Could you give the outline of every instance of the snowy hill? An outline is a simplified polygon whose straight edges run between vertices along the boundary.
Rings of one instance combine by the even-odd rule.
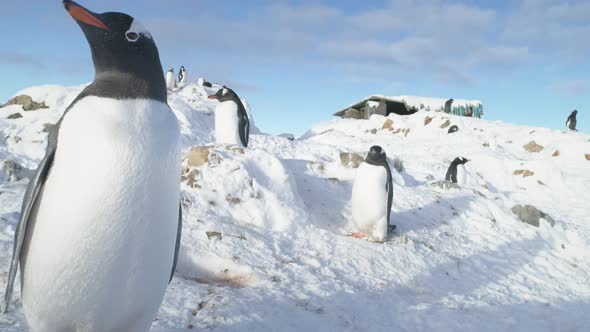
[[[298,140],[266,135],[254,128],[249,149],[212,145],[215,102],[205,98],[216,90],[190,84],[170,93],[169,102],[181,124],[185,156],[182,186],[184,218],[183,239],[177,271],[153,326],[154,331],[177,331],[206,329],[216,331],[499,331],[587,331],[590,325],[590,219],[585,204],[590,201],[590,155],[590,135],[518,126],[432,112],[419,112],[410,116],[374,116],[369,120],[340,119],[316,126]],[[5,284],[15,228],[28,179],[44,152],[48,126],[54,123],[83,87],[42,86],[21,91],[50,108],[27,112],[17,105],[0,108],[0,130],[4,139],[0,146],[0,283]],[[402,171],[394,171],[394,201],[392,220],[397,226],[396,235],[382,245],[348,237],[353,230],[350,218],[350,193],[355,173],[353,152],[362,156],[374,144],[381,145]],[[445,189],[432,185],[442,179],[450,162],[459,155],[471,159],[467,186]],[[26,331],[18,284],[14,303],[8,315],[0,315],[0,331]],[[511,210],[516,205],[532,205],[551,217],[556,225],[542,218],[538,228],[520,221]],[[458,125],[459,132],[447,135],[448,125]],[[22,118],[6,119],[17,112]]]

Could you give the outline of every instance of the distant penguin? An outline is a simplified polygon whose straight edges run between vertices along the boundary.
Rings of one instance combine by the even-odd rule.
[[[358,167],[352,190],[352,219],[353,223],[359,232],[352,235],[359,238],[366,237],[371,241],[384,242],[390,229],[389,225],[393,194],[392,175],[387,160],[386,152],[379,146],[372,146],[363,163]]]
[[[248,147],[250,125],[247,113],[242,102],[235,92],[227,87],[218,90],[216,94],[209,96],[209,99],[217,99],[220,103],[216,106],[215,115],[215,135],[217,144],[229,144],[240,145],[244,147]]]
[[[577,114],[577,110],[574,110],[568,117],[566,121],[566,125],[569,129],[573,131],[577,131],[576,127],[577,125],[577,120],[576,118]]]
[[[452,111],[452,104],[454,101],[454,99],[450,99],[446,101],[444,105],[444,112],[447,113],[451,113]]]
[[[446,173],[445,180],[462,185],[466,185],[466,173],[465,164],[471,160],[462,157],[458,157],[453,160]]]
[[[178,78],[178,82],[184,84],[185,84],[187,79],[187,75],[186,70],[184,66],[181,66],[179,71]]]
[[[166,88],[169,90],[171,90],[175,88],[176,87],[176,83],[175,79],[174,70],[173,68],[170,68],[167,73],[166,76]]]
[[[46,152],[26,190],[16,231],[13,253],[5,296],[5,311],[10,301],[17,270],[20,266],[22,308],[31,331],[148,331],[163,299],[177,260],[180,241],[181,221],[179,176],[180,154],[180,133],[178,121],[167,103],[166,87],[157,47],[149,32],[136,20],[127,14],[112,12],[95,14],[72,1],[64,0],[64,7],[80,27],[90,45],[96,75],[94,81],[75,98],[50,133]]]
[[[459,129],[457,125],[454,125],[450,127],[448,131],[449,134],[457,132]]]

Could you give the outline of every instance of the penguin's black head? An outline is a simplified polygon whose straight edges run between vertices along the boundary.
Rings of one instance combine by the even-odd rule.
[[[184,71],[185,69],[184,65],[183,67],[182,65],[180,68],[180,71]]]
[[[372,146],[369,151],[365,159],[366,162],[373,164],[384,164],[386,161],[386,154],[384,150],[379,146]]]
[[[71,0],[62,0],[65,8],[78,24],[83,32],[90,46],[95,67],[97,79],[111,75],[128,74],[141,81],[156,83],[165,89],[165,85],[158,50],[152,37],[142,24],[127,14],[115,12],[97,13],[92,12]]]
[[[465,164],[470,161],[470,160],[463,157],[457,157],[453,162],[457,164]]]
[[[575,115],[579,112],[576,110],[574,110],[573,113]]]
[[[214,95],[211,95],[207,98],[212,99],[216,99],[220,102],[229,101],[235,101],[239,99],[239,98],[235,92],[231,89],[225,86],[223,88],[218,90]]]

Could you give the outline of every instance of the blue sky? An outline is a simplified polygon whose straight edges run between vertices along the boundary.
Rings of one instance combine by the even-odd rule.
[[[578,109],[578,130],[590,132],[590,24],[590,2],[586,0],[449,1],[439,0],[357,1],[261,1],[140,0],[126,1],[104,0],[79,0],[81,4],[96,12],[123,11],[143,22],[157,41],[164,68],[186,66],[191,80],[201,77],[231,86],[252,105],[256,124],[264,131],[274,133],[288,132],[301,134],[315,123],[330,120],[332,113],[370,94],[431,96],[483,100],[486,119],[562,129],[567,116],[574,108]],[[0,101],[5,101],[22,88],[42,84],[74,85],[92,81],[94,73],[88,47],[78,27],[64,11],[60,1],[7,1],[2,4],[0,23]]]

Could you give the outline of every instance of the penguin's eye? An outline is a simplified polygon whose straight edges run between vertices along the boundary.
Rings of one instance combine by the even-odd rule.
[[[140,35],[138,33],[134,32],[127,32],[125,35],[126,39],[130,42],[135,42],[139,39]]]

